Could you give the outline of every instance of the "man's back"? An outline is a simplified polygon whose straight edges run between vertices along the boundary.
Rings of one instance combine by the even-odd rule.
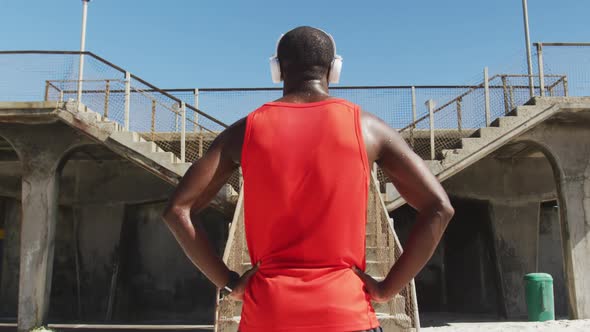
[[[454,211],[444,190],[423,161],[410,148],[395,130],[376,117],[342,100],[330,99],[327,84],[338,82],[343,59],[337,55],[334,38],[320,30],[309,27],[298,27],[282,36],[270,63],[273,80],[284,80],[283,96],[278,102],[270,103],[224,130],[210,146],[206,154],[195,162],[182,179],[163,215],[165,221],[189,258],[221,291],[236,300],[244,300],[242,316],[242,331],[355,331],[371,329],[378,325],[369,301],[388,302],[411,280],[431,257]],[[369,169],[376,162],[390,178],[401,195],[417,212],[416,222],[405,244],[405,250],[381,282],[364,273],[364,238]],[[205,236],[193,223],[199,223],[198,212],[202,211],[238,167],[243,163],[246,234],[254,267],[241,275],[229,268],[214,251]]]
[[[241,331],[267,331],[277,329],[305,331],[356,331],[377,327],[378,323],[368,297],[363,290],[363,282],[352,270],[354,266],[365,268],[365,233],[367,194],[370,174],[360,126],[360,111],[358,106],[341,99],[327,99],[319,102],[297,104],[281,102],[268,103],[250,114],[247,119],[241,158],[244,181],[244,206],[246,234],[251,260],[260,264],[258,272],[252,277],[244,297]]]

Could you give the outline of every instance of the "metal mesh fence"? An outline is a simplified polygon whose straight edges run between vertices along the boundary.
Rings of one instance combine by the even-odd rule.
[[[548,74],[567,76],[566,88],[569,96],[590,96],[590,43],[537,43],[535,58],[537,75],[537,80],[539,80],[539,62],[541,62],[545,77]],[[555,91],[549,82],[545,81],[546,91],[546,96],[564,95],[562,91]],[[561,89],[561,87],[556,88]]]
[[[180,100],[133,75],[128,74],[122,69],[90,53],[51,51],[0,51],[0,70],[3,74],[0,78],[0,100],[19,101],[44,100],[57,100],[61,101],[78,100],[78,94],[80,89],[80,100],[87,108],[100,114],[105,118],[118,123],[129,130],[137,132],[146,140],[153,141],[164,151],[173,152],[180,160],[184,156],[187,163],[196,160],[206,152],[215,137],[226,127],[224,123],[194,108],[191,101],[183,108]],[[82,81],[78,81],[78,70],[81,57],[84,57],[84,76]],[[239,185],[239,179],[236,172],[232,178],[231,183],[236,189]],[[184,140],[182,133],[185,128]],[[182,149],[182,142],[186,148]]]
[[[373,246],[373,250],[377,250],[375,257],[377,265],[377,271],[373,272],[379,274],[377,277],[385,277],[388,273],[390,269],[401,256],[403,252],[401,244],[394,230],[392,222],[387,211],[380,198],[380,192],[377,187],[377,183],[372,176],[368,197],[367,218],[367,251],[370,251],[369,245]],[[404,286],[400,292],[388,305],[385,309],[393,319],[396,325],[399,330],[406,330],[412,328],[419,329],[420,324],[414,280]],[[377,307],[375,310],[379,312],[381,308]]]
[[[454,98],[433,109],[432,116],[426,114],[410,125],[404,127],[400,131],[410,144],[418,155],[425,159],[439,159],[441,150],[459,147],[461,137],[470,137],[476,129],[488,126],[498,117],[508,115],[516,106],[525,104],[530,98],[528,75],[512,75],[500,74],[488,79],[488,92],[489,106],[486,106],[486,89],[485,82],[475,85]],[[565,87],[565,77],[558,75],[545,75],[546,84],[545,91],[551,85],[553,95],[564,95]],[[434,147],[431,143],[431,133],[434,138]]]

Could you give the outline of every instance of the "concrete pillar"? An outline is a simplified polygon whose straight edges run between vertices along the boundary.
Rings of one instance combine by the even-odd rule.
[[[12,123],[0,125],[0,135],[10,142],[16,151],[22,164],[22,213],[20,241],[20,260],[18,314],[18,331],[28,331],[37,326],[45,324],[49,307],[49,299],[52,277],[54,238],[59,192],[58,188],[61,163],[68,151],[89,142],[86,138],[77,133],[60,123],[54,123],[34,125],[24,125]]]
[[[57,210],[58,186],[58,177],[54,165],[56,160],[52,158],[38,158],[38,164],[31,168],[27,167],[23,175],[22,196],[21,252],[18,311],[18,322],[19,330],[28,330],[43,323],[47,315],[53,263],[54,241],[54,234]]]
[[[579,175],[570,176],[566,175],[560,186],[561,190],[560,208],[563,228],[563,241],[565,249],[564,257],[566,278],[568,286],[569,304],[569,310],[573,319],[590,319],[590,260],[589,256],[590,250],[590,162],[583,177]]]

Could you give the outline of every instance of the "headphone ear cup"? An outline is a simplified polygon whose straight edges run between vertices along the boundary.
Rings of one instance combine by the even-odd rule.
[[[340,76],[342,68],[342,64],[343,60],[341,56],[337,55],[336,55],[331,65],[330,71],[328,79],[329,79],[329,83],[339,83]]]
[[[279,62],[278,57],[274,56],[270,58],[270,66],[271,76],[273,83],[280,83],[282,80],[280,66]]]

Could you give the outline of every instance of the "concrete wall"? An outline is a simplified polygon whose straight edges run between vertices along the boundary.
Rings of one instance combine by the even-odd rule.
[[[568,289],[569,311],[573,318],[590,318],[590,258],[588,254],[590,247],[590,144],[583,144],[590,141],[590,104],[563,104],[560,112],[555,118],[545,122],[518,139],[524,142],[538,146],[548,157],[552,164],[558,188],[557,187],[564,251],[564,262]],[[573,97],[571,103],[577,100]]]
[[[416,279],[420,308],[424,311],[447,311],[465,313],[494,314],[511,318],[523,318],[526,314],[523,276],[527,273],[538,271],[539,248],[539,216],[541,202],[557,198],[557,193],[551,165],[544,157],[535,157],[504,159],[486,158],[471,166],[443,183],[452,200],[456,213],[435,255]],[[396,227],[403,238],[411,225],[405,220],[412,220],[413,216],[405,207],[392,212]],[[564,270],[559,260],[546,260],[543,267],[554,274]],[[556,297],[564,297],[565,284],[563,279],[555,278]],[[553,256],[561,254],[560,243],[553,242],[545,248],[544,256],[550,249]]]
[[[420,312],[452,312],[466,314],[500,315],[499,280],[496,270],[493,241],[490,223],[488,204],[484,201],[480,201],[451,197],[451,202],[455,209],[456,213],[433,256],[415,279]],[[406,205],[396,210],[392,214],[396,230],[403,244],[409,232],[415,218],[415,211]]]
[[[538,252],[538,271],[549,273],[554,278],[554,296],[555,313],[557,317],[568,317],[568,295],[565,282],[562,235],[559,217],[559,209],[556,201],[551,201],[541,204],[539,229]]]
[[[133,164],[92,148],[83,148],[70,155],[61,172],[59,183],[59,207],[56,218],[55,242],[48,321],[57,323],[78,322],[102,323],[106,321],[129,323],[151,322],[206,324],[212,323],[214,314],[215,288],[188,260],[160,217],[173,187]],[[0,161],[0,213],[6,233],[1,261],[2,267],[0,278],[0,318],[16,321],[19,283],[21,199],[20,162],[12,160]],[[200,215],[216,249],[221,253],[227,233],[228,218],[210,208]],[[94,160],[87,158],[100,152],[101,157]]]

